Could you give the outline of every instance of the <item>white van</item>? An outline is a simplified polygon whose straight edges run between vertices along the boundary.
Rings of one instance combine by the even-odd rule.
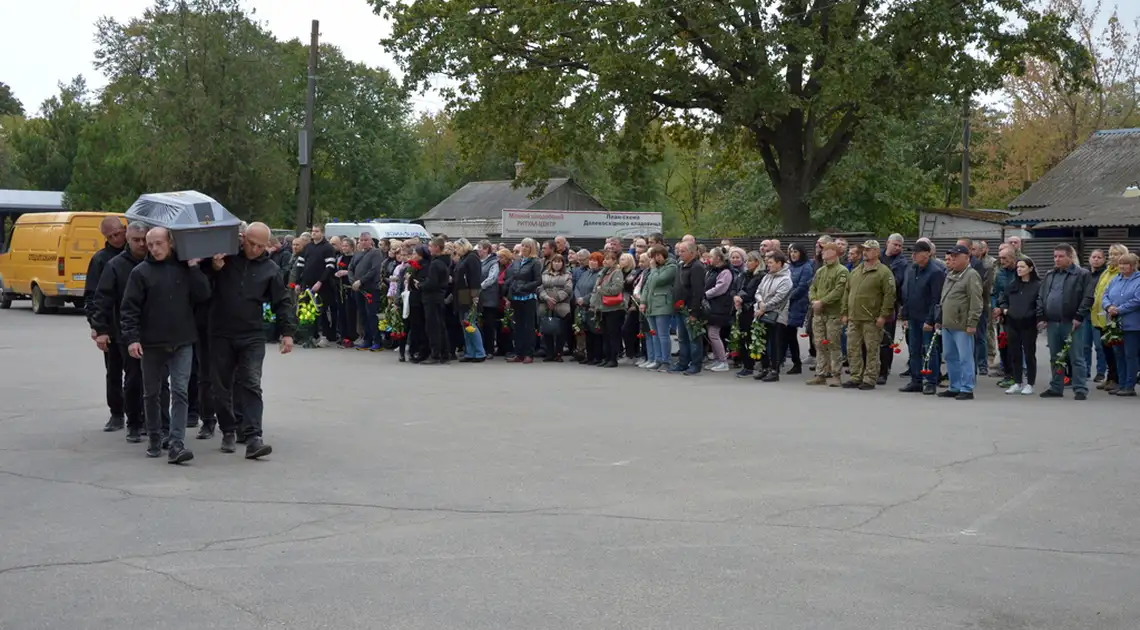
[[[325,239],[335,236],[346,236],[356,239],[364,232],[371,233],[374,239],[396,239],[400,240],[417,237],[425,241],[429,240],[433,237],[423,226],[413,223],[398,221],[381,221],[376,222],[348,223],[327,223],[324,228]]]

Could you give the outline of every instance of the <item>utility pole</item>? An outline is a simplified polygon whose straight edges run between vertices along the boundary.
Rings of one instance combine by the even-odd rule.
[[[971,132],[970,125],[971,99],[969,93],[966,93],[964,98],[962,115],[963,119],[962,159],[961,186],[961,206],[963,210],[969,210],[970,170],[970,146]]]
[[[298,202],[295,233],[299,236],[311,223],[309,214],[312,161],[313,134],[313,116],[315,100],[319,46],[319,20],[312,20],[311,29],[311,38],[308,63],[307,89],[303,131],[299,132],[299,150],[298,157],[301,169],[298,193]]]

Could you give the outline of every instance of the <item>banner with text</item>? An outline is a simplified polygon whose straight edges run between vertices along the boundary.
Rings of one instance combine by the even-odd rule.
[[[502,236],[507,237],[530,237],[543,238],[561,235],[571,238],[605,238],[613,236],[626,237],[662,231],[662,214],[658,212],[642,212],[626,213],[595,211],[568,211],[503,209],[502,214]]]

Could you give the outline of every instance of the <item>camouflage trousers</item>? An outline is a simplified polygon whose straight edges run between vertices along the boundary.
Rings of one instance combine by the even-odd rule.
[[[852,381],[875,385],[879,375],[880,369],[880,348],[883,338],[883,329],[877,326],[875,321],[849,321],[847,326],[848,352],[848,360],[850,367]]]
[[[817,353],[816,376],[838,378],[842,373],[841,333],[842,327],[839,316],[832,316],[817,314],[812,317],[813,341]]]

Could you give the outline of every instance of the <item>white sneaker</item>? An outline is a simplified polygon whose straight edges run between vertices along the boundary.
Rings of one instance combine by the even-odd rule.
[[[636,367],[643,368],[647,365],[648,361],[644,359],[640,360],[636,363]]]
[[[650,370],[655,370],[659,368],[660,364],[655,361],[644,364],[644,365],[640,366],[645,369]]]
[[[1021,394],[1023,389],[1021,384],[1015,383],[1008,388],[1005,392],[1008,396],[1009,395]]]
[[[1034,391],[1031,385],[1027,384],[1021,389],[1020,394],[1023,395],[1033,395]]]
[[[726,361],[721,361],[715,363],[707,369],[713,372],[725,372],[731,370]]]

